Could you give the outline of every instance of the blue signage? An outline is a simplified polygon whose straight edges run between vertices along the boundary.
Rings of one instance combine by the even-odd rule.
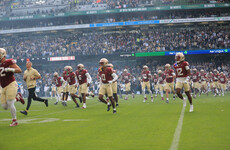
[[[169,51],[165,52],[166,57],[168,55],[175,55],[175,54],[180,52],[186,55],[197,54],[211,54],[226,53],[230,53],[230,49],[214,49],[212,50],[189,50],[185,51],[187,50],[183,51]]]

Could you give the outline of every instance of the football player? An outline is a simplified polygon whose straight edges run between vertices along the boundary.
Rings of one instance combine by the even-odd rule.
[[[19,125],[16,119],[16,109],[14,104],[16,100],[15,98],[17,93],[18,87],[17,83],[14,76],[14,73],[20,73],[22,72],[21,68],[17,65],[15,60],[11,59],[6,59],[6,51],[4,48],[0,48],[0,83],[2,88],[1,95],[1,102],[2,106],[6,111],[9,107],[11,114],[12,118],[12,122],[10,125],[11,127]]]
[[[201,88],[200,91],[200,96],[202,92],[205,93],[207,92],[207,75],[202,68],[200,71]]]
[[[176,63],[173,65],[175,70],[176,70],[176,92],[179,98],[183,100],[184,102],[184,107],[186,107],[186,101],[181,93],[182,88],[184,88],[184,90],[187,96],[190,103],[190,108],[189,112],[193,112],[193,108],[192,99],[190,92],[190,88],[188,83],[189,79],[190,73],[189,63],[186,61],[183,53],[178,53],[175,55],[175,59]]]
[[[144,65],[143,68],[143,70],[141,74],[141,80],[142,84],[141,82],[142,88],[142,92],[144,96],[144,101],[142,102],[146,102],[147,99],[145,91],[145,87],[147,87],[147,89],[149,92],[151,96],[151,100],[153,103],[153,97],[152,92],[150,88],[150,79],[152,78],[151,73],[149,70],[148,66],[146,65]]]
[[[212,78],[213,74],[212,72],[209,72],[207,76],[208,84],[207,93],[207,97],[208,95],[209,90],[210,91],[214,93],[213,82]]]
[[[113,97],[116,103],[116,106],[119,106],[118,102],[117,89],[117,80],[113,82],[112,85]],[[111,63],[107,65],[107,67],[111,67],[113,71],[113,74],[114,72],[117,76],[116,71],[115,69],[114,71],[113,63],[112,65]]]
[[[78,92],[83,101],[83,107],[81,108],[85,109],[86,107],[86,96],[88,93],[88,88],[92,80],[91,76],[90,75],[86,69],[85,69],[83,64],[78,64],[77,69],[75,73],[78,81],[79,86],[79,90]]]
[[[164,88],[164,84],[165,76],[164,72],[163,72],[160,70],[158,70],[158,84],[161,96],[161,98],[164,102],[164,95],[163,97]]]
[[[171,90],[173,94],[173,99],[175,99],[175,95],[174,84],[175,72],[174,74],[173,68],[172,70],[170,64],[166,64],[165,67],[165,73],[166,79],[166,83],[164,88],[166,92],[166,103],[170,102],[169,101],[168,94]]]
[[[62,96],[63,102],[62,101],[63,106],[67,106],[67,101],[69,93],[69,85],[67,81],[67,76],[68,78],[67,72],[67,68],[70,66],[65,66],[64,69],[62,76],[65,82],[64,83],[66,84],[63,84],[63,92]]]
[[[214,95],[215,97],[218,93],[220,96],[218,88],[219,86],[218,81],[219,83],[219,75],[216,69],[214,69],[212,77],[213,83],[213,84],[212,86],[214,91]]]
[[[197,73],[197,69],[193,69],[191,77],[192,77],[192,82],[193,82],[192,86],[194,94],[193,92],[193,98],[196,98],[197,97],[197,93],[199,93],[200,85],[199,81],[200,79],[200,75],[198,71]]]
[[[154,91],[155,89],[155,97],[157,97],[157,94],[159,90],[158,79],[158,77],[156,73],[154,73],[153,78],[152,76]]]
[[[130,84],[132,77],[130,73],[129,73],[127,69],[124,69],[123,73],[122,74],[121,79],[125,84],[125,91],[126,95],[125,100],[128,100],[128,95],[131,91],[131,82]],[[132,95],[134,99],[134,94],[132,91]]]
[[[62,78],[64,77],[60,77],[56,71],[53,75],[53,82],[56,86],[57,90],[57,94],[55,95],[57,95],[56,100],[57,101],[53,104],[57,105],[59,100],[60,102],[62,100],[63,102],[64,99],[61,99],[62,95],[63,89],[62,85],[67,83],[65,83],[66,81]]]
[[[73,67],[69,66],[68,65],[67,72],[68,77],[67,75],[67,81],[69,85],[69,91],[72,99],[76,105],[76,108],[79,108],[80,107],[76,100],[76,98],[77,98],[81,99],[82,98],[76,95],[77,89],[77,84],[75,79],[76,75],[75,74],[72,70],[72,68]]]
[[[224,96],[224,92],[226,91],[227,79],[226,75],[222,72],[221,71],[219,78],[220,85],[222,93],[222,96]]]
[[[116,113],[116,107],[112,96],[113,94],[112,87],[112,83],[116,81],[117,81],[118,77],[113,71],[111,67],[107,67],[108,61],[106,58],[102,58],[99,62],[100,68],[98,69],[98,73],[100,77],[101,83],[99,90],[99,97],[98,97],[100,101],[106,104],[107,104],[107,111],[109,111],[112,103],[113,110],[113,113]],[[106,93],[107,94],[110,100],[111,104],[104,99],[103,97]]]

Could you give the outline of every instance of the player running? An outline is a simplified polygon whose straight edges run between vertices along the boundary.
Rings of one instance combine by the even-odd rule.
[[[222,72],[221,72],[219,77],[219,81],[222,93],[222,96],[224,96],[224,92],[226,91],[227,79],[226,75]]]
[[[200,79],[200,75],[198,71],[197,73],[197,69],[193,69],[192,76],[191,74],[193,85],[192,83],[193,93],[193,98],[196,98],[197,97],[197,93],[199,93],[200,85],[199,81]]]
[[[176,63],[174,64],[174,68],[176,71],[176,92],[179,98],[183,100],[184,102],[184,107],[186,107],[186,101],[181,93],[182,88],[184,88],[184,90],[187,96],[190,103],[190,108],[189,112],[193,112],[193,109],[192,98],[190,94],[190,88],[188,83],[189,79],[190,71],[189,64],[186,60],[185,62],[185,58],[183,54],[184,53],[178,53],[175,55],[175,59]]]
[[[83,101],[83,107],[81,108],[85,109],[86,107],[86,96],[88,93],[88,88],[92,80],[91,76],[90,75],[86,69],[85,69],[83,64],[78,64],[76,72],[75,72],[79,86],[78,92]]]
[[[108,61],[106,58],[102,58],[99,62],[100,68],[98,69],[98,73],[100,78],[101,84],[99,90],[99,97],[98,97],[100,101],[108,105],[107,106],[107,111],[109,111],[112,103],[113,110],[113,113],[116,113],[116,108],[112,95],[113,94],[112,87],[112,83],[116,81],[118,78],[118,77],[113,71],[111,67],[107,67]],[[106,93],[107,94],[111,103],[107,102],[106,101],[103,97]]]
[[[157,94],[159,90],[158,80],[158,76],[155,72],[152,78],[153,83],[152,84],[154,88],[155,92],[155,97],[157,97]]]
[[[72,70],[72,67],[70,66],[68,66],[67,71],[67,78],[66,82],[67,81],[69,85],[69,91],[72,99],[76,105],[76,108],[79,108],[80,107],[76,99],[77,98],[81,99],[82,98],[76,95],[77,89],[77,84],[75,79],[76,75],[75,74]]]
[[[202,92],[205,93],[207,93],[207,75],[202,68],[200,71],[200,81],[201,83],[200,96]]]
[[[18,124],[16,116],[16,109],[14,104],[16,100],[16,96],[18,88],[18,86],[14,76],[14,73],[20,73],[22,72],[21,68],[17,65],[15,60],[11,59],[6,59],[6,50],[2,48],[0,48],[0,83],[2,88],[1,95],[1,102],[2,106],[6,111],[9,107],[11,114],[12,118],[12,122],[10,125],[11,127],[19,125]]]
[[[164,72],[163,72],[160,70],[158,70],[158,84],[161,97],[161,100],[164,101],[164,95],[163,97],[164,88],[164,84],[165,76]]]
[[[147,87],[147,91],[148,89],[150,96],[151,94],[151,100],[153,103],[153,97],[152,92],[150,88],[150,79],[152,78],[151,73],[149,70],[148,66],[144,65],[143,68],[143,70],[141,74],[142,76],[141,75],[142,79],[141,78],[142,85],[141,83],[142,87],[142,92],[144,96],[144,101],[142,102],[146,102],[147,99],[145,91],[145,87]]]
[[[55,85],[57,89],[57,93],[56,96],[57,94],[56,101],[54,104],[57,105],[59,100],[60,102],[61,100],[63,89],[62,85],[65,84],[66,84],[64,79],[62,78],[64,77],[60,77],[56,71],[53,75],[53,82]]]
[[[124,70],[122,74],[121,79],[125,84],[125,91],[126,95],[125,100],[128,100],[128,94],[131,92],[133,97],[134,99],[134,93],[132,92],[131,91],[131,82],[130,84],[132,77],[132,75],[127,71],[129,70],[125,69]]]
[[[169,92],[172,91],[173,95],[173,99],[175,99],[175,95],[174,84],[175,72],[174,74],[173,68],[172,70],[170,64],[166,64],[165,67],[165,73],[166,79],[166,83],[164,88],[166,92],[166,103],[169,103],[169,97],[168,99],[169,95]]]

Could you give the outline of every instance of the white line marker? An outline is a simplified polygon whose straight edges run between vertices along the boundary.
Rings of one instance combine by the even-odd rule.
[[[62,120],[65,121],[90,121],[87,119],[64,119],[66,120]]]
[[[174,134],[173,140],[171,145],[170,150],[178,150],[179,143],[181,131],[182,131],[183,120],[184,116],[185,108],[183,105],[179,120],[178,119],[178,123]]]

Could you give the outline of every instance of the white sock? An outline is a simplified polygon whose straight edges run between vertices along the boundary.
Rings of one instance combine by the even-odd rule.
[[[149,92],[151,96],[152,97],[153,97],[152,92],[150,89]]]
[[[17,101],[15,100],[7,100],[7,103],[9,108],[11,112],[11,115],[13,119],[16,119],[16,109],[14,103]]]
[[[160,91],[161,97],[163,97],[163,91]]]

